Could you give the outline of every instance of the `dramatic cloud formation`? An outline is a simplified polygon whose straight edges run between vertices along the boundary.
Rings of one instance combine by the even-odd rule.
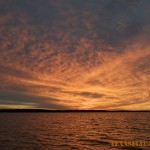
[[[148,0],[66,0],[12,0],[0,0],[0,84],[0,108],[35,108],[58,109],[110,109],[150,110],[150,19],[150,1]]]

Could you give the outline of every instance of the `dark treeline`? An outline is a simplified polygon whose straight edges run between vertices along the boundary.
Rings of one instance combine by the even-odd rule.
[[[139,111],[135,110],[137,111],[131,110],[54,110],[40,109],[0,109],[0,112],[52,112],[50,113],[57,112],[63,112],[61,113],[66,112],[150,112],[150,110],[137,110]]]

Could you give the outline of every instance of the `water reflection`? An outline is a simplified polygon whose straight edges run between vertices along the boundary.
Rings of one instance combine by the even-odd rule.
[[[111,147],[111,140],[150,140],[150,119],[149,117],[150,113],[146,112],[118,112],[110,113],[106,112],[104,113],[99,113],[4,113],[0,114],[0,147],[5,150],[16,149],[27,150],[25,149],[34,150],[67,150],[74,149],[81,150],[105,150],[109,149],[113,150],[120,149],[141,149],[140,147],[132,148],[134,147]],[[148,150],[150,148],[146,147],[142,149]]]

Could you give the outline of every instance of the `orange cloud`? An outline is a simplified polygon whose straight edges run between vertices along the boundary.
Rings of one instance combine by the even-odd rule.
[[[64,5],[59,0],[54,3],[47,1],[39,8],[40,3],[39,1],[34,5],[28,1],[22,5],[16,1],[12,2],[12,10],[8,11],[5,2],[1,3],[6,7],[6,11],[0,17],[1,48],[0,63],[0,107],[48,108],[49,109],[131,109],[135,110],[146,109],[150,110],[150,105],[149,101],[150,97],[150,55],[147,31],[149,31],[149,27],[146,21],[147,17],[144,12],[139,13],[146,17],[140,25],[134,20],[131,25],[129,22],[132,17],[133,13],[140,14],[134,11],[125,3],[127,11],[124,15],[124,12],[117,10],[113,11],[105,4],[94,6],[87,3],[83,12],[76,2],[71,1]],[[112,15],[105,12],[109,11],[115,13],[112,21]],[[139,9],[139,5],[135,5],[135,8]],[[32,9],[34,7],[34,13]],[[119,19],[121,16],[122,20]]]

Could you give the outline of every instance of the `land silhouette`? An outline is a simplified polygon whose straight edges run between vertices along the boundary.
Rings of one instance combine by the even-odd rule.
[[[56,112],[60,113],[67,112],[65,113],[70,112],[75,113],[78,112],[82,112],[80,113],[84,112],[82,113],[95,112],[150,112],[150,110],[56,110],[42,109],[0,109],[0,112],[43,112],[56,113]]]

